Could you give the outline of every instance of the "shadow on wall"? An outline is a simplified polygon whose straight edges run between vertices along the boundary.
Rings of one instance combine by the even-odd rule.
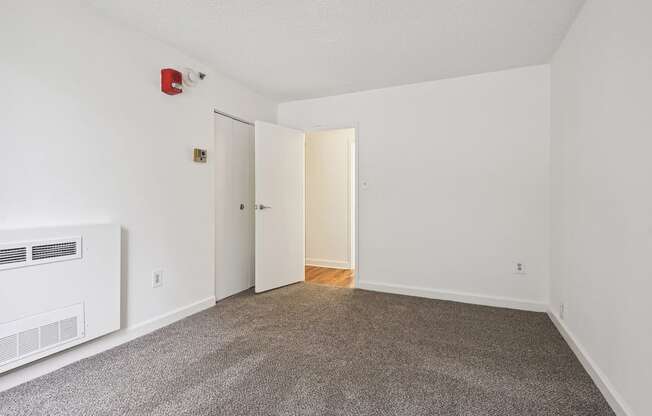
[[[121,285],[120,289],[121,297],[120,314],[121,312],[120,325],[121,329],[127,328],[127,311],[128,289],[128,231],[123,227],[121,227]]]

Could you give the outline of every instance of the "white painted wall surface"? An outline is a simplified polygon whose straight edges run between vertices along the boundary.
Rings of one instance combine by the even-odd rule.
[[[618,403],[615,407],[618,413],[641,416],[652,414],[650,375],[652,371],[652,304],[649,297],[652,292],[652,119],[652,3],[645,0],[589,0],[554,58],[552,65],[552,170],[553,174],[551,300],[552,312],[558,316],[561,302],[565,305],[563,324],[597,369]]]
[[[306,264],[328,267],[343,268],[351,268],[351,236],[350,229],[353,225],[350,219],[351,209],[351,146],[355,139],[355,129],[345,129],[314,131],[306,134]]]
[[[358,270],[362,287],[482,303],[542,310],[547,303],[549,251],[548,244],[549,151],[550,101],[549,67],[544,65],[460,78],[323,98],[279,104],[279,123],[310,130],[318,126],[356,126],[359,177],[358,214]],[[524,276],[512,274],[515,261],[525,262],[529,273]],[[361,186],[366,180],[368,189]]]
[[[3,86],[0,98],[0,228],[36,227],[69,224],[110,222],[123,225],[123,273],[126,277],[123,327],[151,327],[152,321],[164,315],[177,316],[190,306],[209,303],[214,295],[214,153],[214,108],[249,119],[275,120],[276,104],[255,94],[175,49],[107,20],[80,6],[76,0],[26,2],[10,0],[3,2],[0,17],[0,78]],[[160,93],[160,68],[189,66],[207,73],[207,79],[194,89],[173,97]],[[207,165],[192,163],[192,147],[209,149]],[[152,289],[151,274],[154,269],[164,269],[163,287]]]

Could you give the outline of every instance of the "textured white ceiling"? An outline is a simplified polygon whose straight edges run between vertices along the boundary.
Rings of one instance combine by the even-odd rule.
[[[280,100],[316,97],[486,72],[547,62],[557,48],[584,0],[85,0],[102,13],[170,44],[212,65],[216,69],[267,96]]]

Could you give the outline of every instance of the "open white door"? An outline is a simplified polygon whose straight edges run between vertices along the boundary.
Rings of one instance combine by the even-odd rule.
[[[304,208],[304,183],[305,169],[304,165],[305,137],[304,132],[264,122],[255,121],[255,198],[256,202],[255,235],[255,291],[258,293],[304,280],[305,253]]]

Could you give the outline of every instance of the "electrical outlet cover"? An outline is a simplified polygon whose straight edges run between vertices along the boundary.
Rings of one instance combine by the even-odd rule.
[[[152,273],[152,287],[155,288],[162,286],[163,272],[162,270],[157,270]]]
[[[514,262],[514,268],[513,270],[514,274],[523,275],[527,273],[526,270],[525,264],[520,262],[516,262],[515,264]]]

